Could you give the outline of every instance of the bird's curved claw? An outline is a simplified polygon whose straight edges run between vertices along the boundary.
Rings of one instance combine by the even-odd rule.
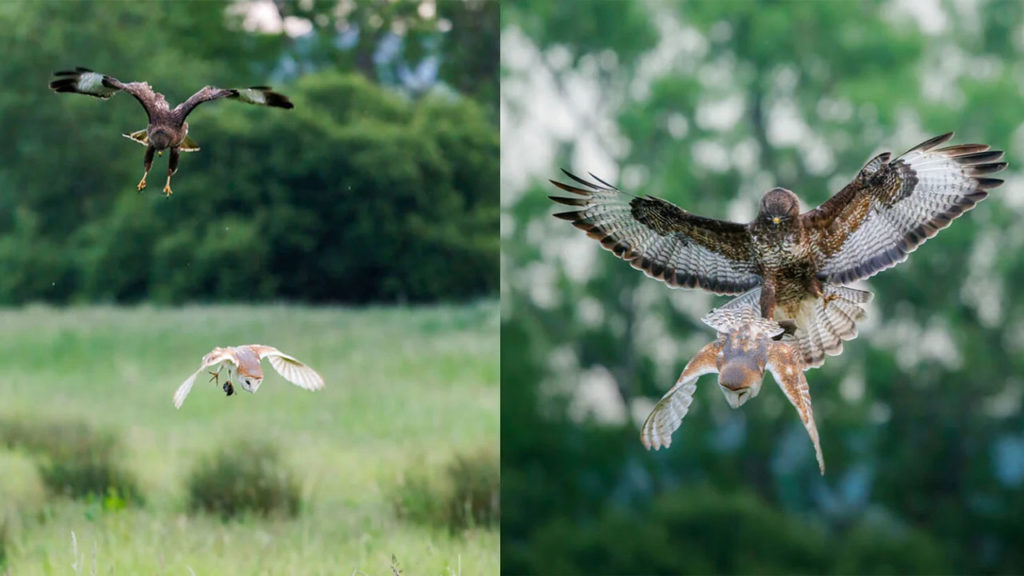
[[[173,192],[172,191],[169,184],[168,184],[163,188],[163,192],[164,192],[166,197],[167,197],[171,196]]]
[[[779,325],[783,328],[784,332],[778,335],[778,339],[785,335],[789,334],[791,335],[796,333],[797,326],[794,320],[787,319],[777,321]]]
[[[146,186],[146,181],[145,176],[138,184],[137,189],[140,193]]]
[[[831,293],[823,296],[824,303],[823,304],[823,308],[827,309],[828,304],[832,302],[840,299],[839,295],[835,293]]]

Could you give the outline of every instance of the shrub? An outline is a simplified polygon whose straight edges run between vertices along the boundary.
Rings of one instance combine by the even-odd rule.
[[[447,469],[447,474],[452,484],[452,490],[448,505],[448,517],[450,525],[454,530],[472,526],[497,526],[500,519],[500,463],[497,455],[493,450],[487,449],[472,454],[457,456]]]
[[[469,454],[457,455],[443,470],[431,473],[418,466],[411,468],[391,497],[397,516],[419,523],[433,525],[447,525],[453,532],[479,526],[496,526],[500,519],[500,468],[498,456],[494,450],[488,448]]]
[[[299,511],[301,500],[298,484],[293,475],[281,462],[277,449],[271,444],[248,440],[234,442],[201,461],[192,472],[188,481],[188,506],[191,511],[203,511],[217,514],[226,519],[248,512],[266,515],[280,514],[286,516],[295,516]]]
[[[40,478],[50,493],[75,498],[85,498],[94,497],[122,504],[143,502],[137,479],[119,464],[117,457],[120,446],[113,434],[106,431],[97,431],[85,422],[71,420],[43,422],[30,422],[14,419],[0,421],[0,440],[9,447],[25,450],[34,457]]]

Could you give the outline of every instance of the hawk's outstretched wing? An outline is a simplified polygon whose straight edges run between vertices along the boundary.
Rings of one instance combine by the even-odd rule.
[[[718,371],[717,358],[722,349],[723,343],[719,338],[702,348],[687,364],[676,383],[655,406],[643,424],[641,434],[642,443],[648,449],[657,449],[670,446],[672,433],[679,428],[693,400],[693,396],[696,391],[696,383],[700,376]]]
[[[235,99],[249,104],[260,105],[290,109],[294,107],[287,97],[279,93],[272,91],[269,87],[259,86],[241,89],[224,89],[211,86],[206,86],[173,109],[175,114],[182,121],[188,116],[195,107],[202,103],[223,98]]]
[[[261,345],[252,345],[251,348],[259,355],[260,359],[267,358],[272,367],[283,377],[291,383],[308,390],[321,390],[324,386],[323,378],[313,369],[292,357],[281,352],[274,347]]]
[[[575,211],[556,213],[556,217],[566,220],[600,242],[602,246],[647,274],[672,286],[706,289],[721,294],[737,294],[761,284],[761,279],[752,254],[752,244],[746,225],[695,216],[669,202],[653,197],[633,197],[594,177],[599,183],[588,182],[564,170],[567,176],[582,186],[550,181],[558,187],[577,196],[573,197],[550,196],[555,202],[579,208]]]
[[[987,196],[987,190],[999,186],[1003,180],[986,177],[1007,167],[1005,162],[997,162],[1003,155],[1002,151],[990,150],[988,145],[966,144],[935,149],[953,137],[951,132],[924,142],[891,162],[889,153],[881,154],[867,163],[854,180],[841,191],[819,207],[801,215],[806,227],[812,230],[821,265],[817,275],[821,280],[842,284],[865,278],[905,260],[909,253]]]
[[[196,379],[200,373],[222,362],[227,361],[235,363],[235,357],[229,349],[218,347],[203,357],[200,368],[182,383],[173,395],[175,407],[179,409],[190,392],[194,384]]]
[[[168,105],[162,95],[153,91],[147,82],[123,83],[113,77],[94,72],[86,68],[78,67],[72,71],[59,71],[54,74],[55,78],[50,84],[50,88],[57,92],[66,92],[84,94],[104,99],[108,99],[119,91],[125,91],[137,99],[146,112],[148,117],[152,118],[154,112],[161,109],[166,110]]]

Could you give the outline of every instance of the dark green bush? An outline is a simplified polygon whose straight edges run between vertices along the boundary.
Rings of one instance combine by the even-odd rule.
[[[500,468],[498,456],[494,450],[488,448],[469,454],[458,455],[440,472],[431,473],[419,467],[412,468],[391,498],[398,516],[423,524],[448,526],[454,532],[477,526],[497,526],[500,520]]]
[[[295,516],[299,512],[301,501],[299,486],[293,475],[282,463],[277,449],[269,443],[247,440],[240,440],[232,443],[200,461],[191,474],[187,486],[189,510],[214,513],[226,519],[246,513],[269,515]]]
[[[447,469],[447,475],[452,485],[452,490],[448,505],[448,523],[454,530],[474,526],[497,526],[500,519],[500,467],[498,455],[492,449],[484,449],[472,454],[457,456]]]
[[[40,478],[50,493],[75,498],[100,498],[114,507],[120,507],[126,503],[142,503],[142,495],[136,478],[119,464],[120,446],[115,436],[107,431],[97,431],[85,422],[71,420],[42,422],[16,419],[0,420],[0,441],[10,447],[25,450],[35,458]]]

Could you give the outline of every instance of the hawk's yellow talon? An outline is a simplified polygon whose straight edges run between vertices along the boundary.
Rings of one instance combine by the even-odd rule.
[[[146,179],[144,178],[138,183],[137,188],[137,190],[141,192],[146,186]]]
[[[173,193],[168,183],[163,189],[163,191],[168,198]]]

